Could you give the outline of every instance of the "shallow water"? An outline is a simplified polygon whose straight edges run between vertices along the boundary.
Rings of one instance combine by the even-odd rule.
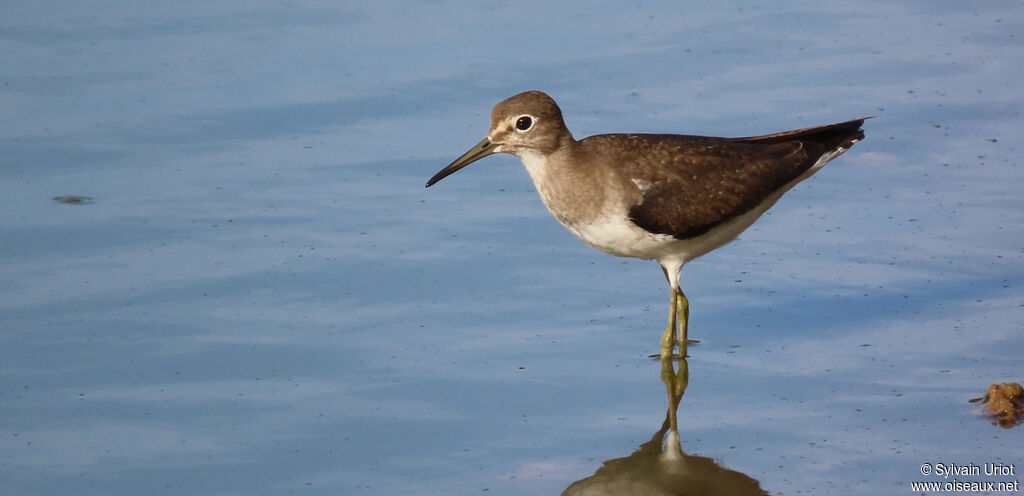
[[[199,2],[136,6],[75,2],[49,8],[8,6],[0,25],[0,144],[0,486],[12,494],[556,494],[646,445],[664,424],[668,399],[656,353],[669,294],[655,262],[611,258],[579,243],[548,215],[518,161],[507,156],[487,158],[426,191],[424,181],[484,135],[492,104],[523,89],[544,89],[558,100],[575,136],[624,131],[747,136],[871,115],[866,140],[790,193],[738,241],[686,266],[682,280],[692,308],[689,382],[678,411],[680,445],[691,465],[710,461],[774,494],[911,493],[911,481],[1014,481],[1019,476],[925,476],[921,465],[1022,464],[1021,430],[993,427],[968,400],[994,382],[1020,381],[1024,293],[1024,210],[1017,142],[1022,133],[1023,5],[940,2],[912,4],[820,2],[786,8],[749,3],[683,8],[670,4],[589,7],[376,3],[371,7],[340,7],[332,3],[234,5]]]

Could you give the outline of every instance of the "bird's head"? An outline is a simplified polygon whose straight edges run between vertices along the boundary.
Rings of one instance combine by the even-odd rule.
[[[552,98],[540,91],[528,91],[516,95],[498,103],[491,112],[491,128],[486,138],[432,177],[425,185],[428,187],[466,166],[489,155],[496,153],[508,153],[519,156],[529,153],[547,154],[559,147],[566,140],[573,140],[564,123],[560,109]]]

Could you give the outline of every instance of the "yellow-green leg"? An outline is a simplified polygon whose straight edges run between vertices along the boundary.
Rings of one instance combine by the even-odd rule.
[[[684,358],[688,357],[687,349],[688,331],[689,304],[686,296],[680,289],[676,289],[673,293],[678,296],[674,298],[675,306],[675,312],[669,312],[677,314],[679,321],[679,328],[678,337],[679,353],[680,358]]]
[[[665,276],[670,286],[670,301],[668,326],[661,340],[661,355],[663,359],[672,356],[674,347],[678,344],[680,358],[687,358],[689,304],[688,299],[679,287],[679,275],[682,264],[659,260]]]
[[[687,349],[689,306],[688,300],[684,293],[678,289],[671,289],[670,309],[668,323],[666,330],[661,339],[661,358],[671,357],[674,348],[678,343],[679,351],[679,357],[684,358],[688,357]]]
[[[667,329],[661,339],[661,358],[664,359],[671,357],[677,338],[676,328],[678,300],[676,290],[670,289],[671,296],[670,303],[670,309]]]

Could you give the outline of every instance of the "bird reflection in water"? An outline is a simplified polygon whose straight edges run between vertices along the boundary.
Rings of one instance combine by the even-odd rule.
[[[756,495],[767,495],[756,480],[742,473],[722,467],[711,458],[683,453],[680,443],[677,416],[678,407],[688,384],[689,374],[687,359],[661,359],[661,377],[668,392],[668,407],[663,424],[650,440],[643,444],[630,456],[606,461],[593,475],[572,484],[563,492],[562,496],[661,495],[726,495],[733,496]]]

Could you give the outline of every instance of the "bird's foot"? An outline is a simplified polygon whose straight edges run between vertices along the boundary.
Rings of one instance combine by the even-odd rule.
[[[661,353],[655,354],[649,354],[648,357],[651,358],[664,360],[669,358],[676,359],[681,358],[678,354],[674,352],[675,348],[674,346],[667,349],[663,347]],[[701,343],[700,340],[691,339],[687,339],[687,346]],[[691,356],[687,353],[686,357],[681,357],[682,358],[688,358]]]

